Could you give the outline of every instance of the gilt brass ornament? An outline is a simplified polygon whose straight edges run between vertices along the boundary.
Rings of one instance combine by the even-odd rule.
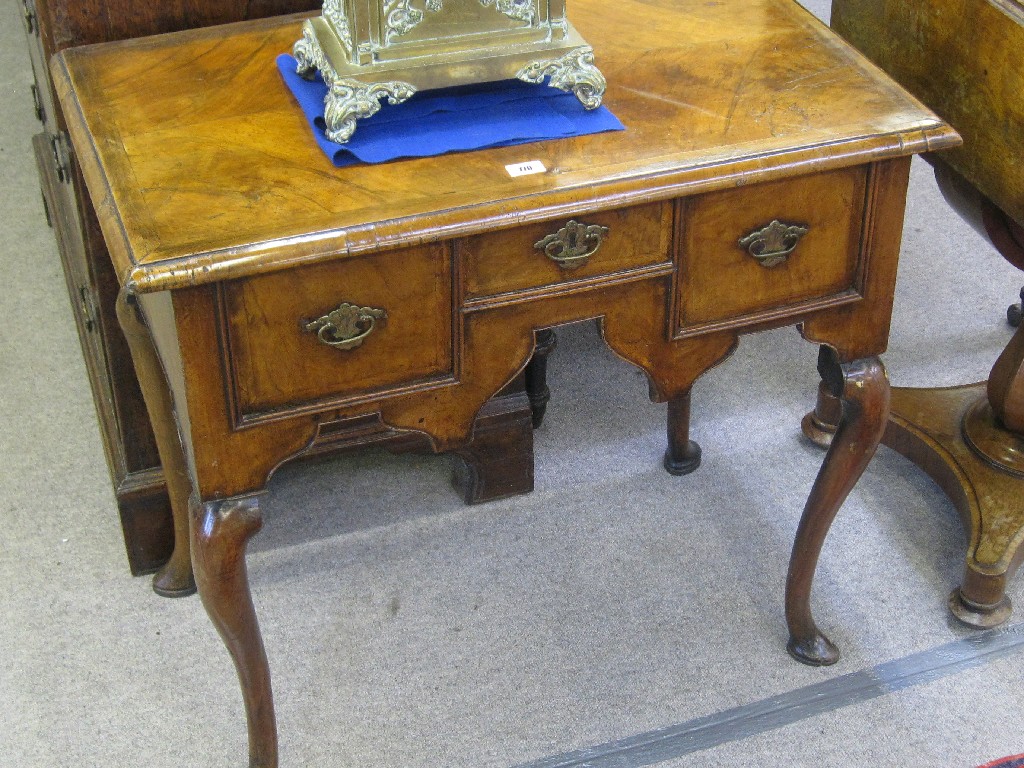
[[[738,244],[743,248],[764,267],[769,268],[774,267],[786,261],[787,257],[796,247],[800,240],[808,231],[807,227],[799,225],[783,223],[774,219],[770,224],[739,239]]]
[[[293,48],[298,74],[310,79],[319,71],[329,89],[325,102],[326,134],[333,142],[346,143],[356,130],[358,120],[376,113],[383,102],[400,103],[421,90],[516,78],[531,83],[542,83],[575,94],[586,109],[599,108],[607,83],[595,65],[593,51],[566,18],[565,0],[325,0],[322,15],[304,22],[302,37]]]

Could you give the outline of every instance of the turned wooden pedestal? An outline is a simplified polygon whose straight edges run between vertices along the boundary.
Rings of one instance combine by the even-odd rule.
[[[1003,623],[1010,615],[1011,603],[1005,592],[1007,581],[1014,575],[1024,555],[1024,529],[1024,467],[1019,466],[1024,455],[1024,440],[996,424],[986,393],[985,383],[942,389],[893,389],[890,422],[882,441],[924,469],[956,505],[969,537],[963,582],[950,596],[949,608],[963,623],[986,628]]]

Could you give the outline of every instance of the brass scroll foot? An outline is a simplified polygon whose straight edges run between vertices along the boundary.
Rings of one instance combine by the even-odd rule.
[[[339,144],[347,143],[356,130],[358,120],[372,116],[380,110],[382,101],[386,99],[390,104],[399,104],[409,99],[417,90],[412,84],[399,81],[364,83],[354,79],[340,77],[325,55],[310,21],[303,26],[303,37],[293,45],[293,55],[297,62],[297,74],[310,80],[318,70],[330,90],[325,99],[325,132],[328,139]]]
[[[606,80],[594,63],[593,49],[589,47],[575,49],[556,59],[534,62],[520,70],[516,76],[521,81],[536,84],[542,83],[547,76],[549,86],[568,92],[573,92],[586,109],[591,110],[600,107],[606,88]]]
[[[332,83],[325,101],[326,137],[332,141],[340,144],[347,143],[355,131],[357,120],[372,116],[380,110],[382,101],[386,99],[390,104],[399,104],[409,99],[416,91],[411,84],[399,81],[365,84],[349,78]]]

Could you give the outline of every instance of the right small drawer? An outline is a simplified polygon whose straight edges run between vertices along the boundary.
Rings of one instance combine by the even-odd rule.
[[[746,323],[759,314],[775,317],[785,316],[787,306],[797,313],[811,301],[839,295],[857,287],[868,171],[866,166],[851,168],[712,193],[683,201],[677,326],[682,332],[700,326],[733,325],[733,321]]]

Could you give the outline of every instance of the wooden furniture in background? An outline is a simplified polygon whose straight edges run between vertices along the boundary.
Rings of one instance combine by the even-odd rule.
[[[100,431],[118,506],[130,569],[136,575],[155,571],[169,559],[173,548],[172,517],[152,431],[130,360],[130,356],[113,310],[119,287],[73,151],[67,139],[64,119],[54,95],[47,64],[52,55],[65,48],[318,8],[320,0],[219,0],[215,2],[112,0],[101,3],[78,0],[21,0],[34,80],[35,111],[43,130],[33,141],[47,216],[55,234],[99,421]]]
[[[623,132],[338,170],[329,165],[273,66],[275,55],[289,48],[299,28],[293,20],[272,20],[63,52],[52,68],[121,287],[118,307],[139,369],[152,372],[159,357],[168,379],[146,383],[146,403],[159,415],[173,402],[183,445],[168,432],[158,436],[191,507],[174,511],[191,522],[192,555],[199,592],[237,667],[248,719],[251,766],[277,766],[276,730],[268,666],[246,576],[245,543],[262,526],[259,497],[277,464],[370,422],[427,435],[437,451],[467,446],[478,410],[527,365],[539,330],[595,317],[610,348],[648,373],[653,398],[673,403],[672,457],[686,459],[688,395],[696,378],[731,354],[741,333],[796,324],[805,338],[829,346],[821,367],[845,407],[844,420],[810,494],[794,545],[785,595],[791,654],[808,664],[832,664],[839,653],[815,625],[809,604],[813,571],[830,522],[876,449],[888,412],[888,383],[878,355],[886,346],[911,153],[954,146],[958,136],[835,39],[818,21],[789,0],[683,5],[647,0],[576,0],[574,22],[597,50],[609,83],[605,102],[628,126]],[[567,271],[535,246],[548,235],[564,237],[585,227],[592,252],[586,264]],[[539,158],[547,172],[512,178],[506,165]],[[362,316],[355,329],[342,334],[346,311]]]
[[[34,78],[35,111],[44,129],[33,141],[48,221],[54,229],[98,416],[103,444],[115,492],[131,572],[136,575],[158,571],[153,588],[160,594],[174,596],[194,592],[186,545],[172,560],[175,539],[170,504],[153,431],[163,427],[150,424],[125,340],[114,313],[119,286],[73,150],[66,137],[65,120],[54,97],[47,64],[53,54],[65,48],[321,8],[322,0],[163,0],[112,0],[102,3],[67,0],[21,0]],[[475,444],[461,453],[454,478],[468,504],[532,490],[532,438],[524,426],[531,417],[539,427],[547,397],[544,382],[544,357],[554,344],[548,337],[529,371],[531,389],[529,406],[523,396],[524,381],[517,381],[482,413]],[[391,451],[425,450],[426,441],[369,426],[362,434],[325,445],[325,450],[347,450],[372,443],[384,444]]]
[[[1016,0],[833,0],[832,27],[956,128],[964,138],[963,147],[929,158],[946,199],[1014,265],[1024,270],[1024,38],[1024,6]],[[963,583],[950,595],[949,606],[956,617],[972,626],[991,627],[1006,621],[1012,609],[1005,588],[1024,558],[1024,328],[1018,330],[995,364],[987,382],[960,387],[936,389],[893,389],[891,422],[882,441],[915,462],[937,482],[958,508],[969,537]],[[820,395],[814,414],[804,421],[808,436],[826,443],[837,414],[835,401]]]

